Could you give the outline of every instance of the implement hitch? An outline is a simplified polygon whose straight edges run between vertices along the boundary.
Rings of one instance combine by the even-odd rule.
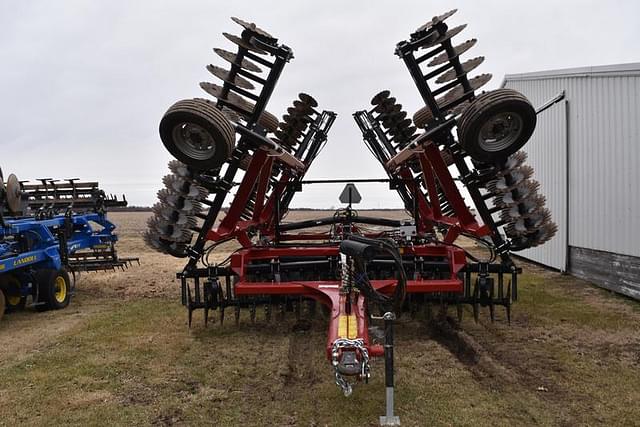
[[[475,38],[455,46],[453,40],[465,26],[449,27],[446,21],[457,11],[453,10],[428,21],[396,45],[395,52],[409,72],[424,106],[411,117],[387,89],[371,98],[371,107],[352,114],[366,146],[384,170],[385,178],[305,180],[306,173],[326,143],[337,114],[319,108],[317,100],[302,92],[279,119],[265,110],[286,64],[294,57],[291,49],[254,24],[233,18],[242,28],[241,36],[225,35],[236,51],[214,50],[231,68],[206,67],[223,84],[201,83],[201,87],[217,101],[198,99],[177,101],[164,115],[159,128],[163,144],[177,160],[172,160],[145,237],[149,245],[160,252],[185,259],[186,266],[178,275],[191,326],[194,310],[203,309],[206,324],[215,309],[222,323],[229,308],[239,323],[241,309],[248,309],[253,323],[262,311],[267,322],[276,314],[295,313],[296,319],[312,315],[319,304],[330,312],[326,353],[335,381],[345,395],[351,395],[357,382],[367,382],[371,375],[370,360],[384,356],[388,408],[380,423],[397,426],[393,397],[393,324],[404,313],[413,316],[438,304],[443,317],[450,305],[456,305],[458,321],[462,321],[464,303],[471,306],[476,322],[482,310],[487,308],[491,321],[500,320],[495,307],[504,307],[509,322],[512,302],[517,299],[517,277],[520,272],[510,253],[545,244],[557,231],[522,150],[536,126],[536,111],[521,93],[506,88],[477,93],[492,75],[467,76],[485,60],[480,57],[461,62],[460,56],[475,45]],[[286,221],[292,199],[309,184],[347,184],[339,199],[346,205],[330,216],[301,221]],[[354,184],[361,182],[384,182],[399,195],[407,214],[402,220],[360,215],[354,207],[362,197]],[[210,262],[212,254],[224,251],[220,245],[233,240],[240,246],[222,262]],[[384,344],[368,331],[372,322],[380,317],[385,323]],[[481,260],[474,248],[483,247],[488,256]],[[465,198],[458,185],[464,186],[469,196]],[[222,207],[231,193],[228,209]],[[256,74],[266,67],[264,78]]]

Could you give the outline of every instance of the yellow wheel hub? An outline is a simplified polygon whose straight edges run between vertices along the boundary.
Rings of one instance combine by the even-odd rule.
[[[55,280],[55,291],[54,296],[56,300],[58,303],[62,303],[65,301],[67,294],[67,288],[65,279],[61,276],[57,276]]]
[[[21,300],[20,292],[21,284],[17,277],[11,275],[8,279],[8,288],[6,289],[5,296],[7,306],[12,307],[18,306],[20,304]]]
[[[7,297],[7,305],[12,306],[17,306],[19,305],[21,301],[21,297],[17,295],[10,295],[8,296]]]

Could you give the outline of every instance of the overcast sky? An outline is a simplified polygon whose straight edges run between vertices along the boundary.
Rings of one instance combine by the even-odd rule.
[[[640,2],[632,1],[332,1],[112,1],[0,1],[0,164],[5,174],[15,172],[21,180],[48,177],[99,180],[107,192],[126,193],[132,205],[152,205],[170,157],[158,137],[158,122],[167,108],[178,99],[206,96],[197,83],[216,80],[204,68],[209,63],[226,66],[211,50],[214,46],[233,50],[221,32],[241,33],[241,28],[228,18],[233,15],[254,22],[294,50],[295,59],[286,66],[267,110],[280,116],[300,90],[313,95],[324,109],[336,111],[339,117],[329,135],[329,142],[308,173],[309,178],[384,177],[382,169],[365,148],[351,114],[368,106],[373,94],[388,88],[411,114],[421,106],[419,95],[403,63],[393,54],[395,45],[433,16],[456,7],[460,10],[448,21],[452,25],[469,24],[455,42],[477,37],[478,43],[465,57],[485,56],[485,62],[477,71],[495,75],[487,89],[499,87],[504,74],[581,66],[640,62]],[[336,207],[342,186],[310,187],[294,199],[293,206]],[[400,207],[399,198],[384,186],[362,185],[363,207]]]

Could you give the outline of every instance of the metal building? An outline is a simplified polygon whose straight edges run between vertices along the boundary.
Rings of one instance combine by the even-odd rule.
[[[632,63],[506,75],[502,85],[524,93],[538,110],[546,108],[538,114],[538,123],[534,135],[524,148],[528,155],[528,162],[536,169],[535,177],[541,184],[541,192],[547,196],[547,204],[558,227],[558,232],[552,240],[541,247],[523,251],[520,255],[540,263],[585,279],[605,288],[640,299],[640,63]]]

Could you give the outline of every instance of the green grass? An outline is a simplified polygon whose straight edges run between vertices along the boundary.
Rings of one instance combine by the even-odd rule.
[[[612,331],[627,327],[630,320],[640,312],[638,303],[627,298],[618,296],[602,289],[595,289],[583,282],[576,285],[576,279],[569,276],[554,275],[553,286],[550,286],[549,280],[543,277],[529,274],[524,274],[519,281],[519,287],[522,291],[516,309],[535,315],[537,320],[543,323],[554,325],[560,322],[567,322],[581,327],[608,330]],[[593,296],[592,301],[576,294],[576,288],[588,286]]]
[[[204,329],[198,312],[192,330],[187,329],[185,309],[176,301],[161,298],[120,301],[106,298],[97,302],[105,307],[67,331],[39,343],[27,354],[10,355],[0,365],[0,424],[59,425],[246,425],[358,426],[375,425],[384,408],[383,362],[375,362],[371,384],[357,386],[351,398],[344,398],[332,381],[330,364],[324,359],[325,322],[318,318],[308,333],[291,332],[293,321],[251,324],[244,317],[237,328],[231,320],[222,327],[215,323]],[[402,417],[403,425],[528,425],[589,424],[630,425],[639,419],[640,382],[638,352],[640,348],[636,328],[640,315],[635,304],[603,293],[584,294],[572,279],[558,276],[553,283],[536,275],[523,275],[512,327],[503,322],[474,324],[468,311],[461,334],[479,345],[478,363],[460,360],[430,335],[430,328],[422,321],[405,321],[397,327],[397,411]],[[22,317],[5,317],[2,333],[26,321]],[[65,310],[41,317],[44,329],[49,321],[64,321]],[[80,292],[78,299],[81,311],[88,296]],[[24,313],[39,322],[38,313]],[[600,334],[591,340],[590,332]],[[610,336],[619,340],[608,342]]]

